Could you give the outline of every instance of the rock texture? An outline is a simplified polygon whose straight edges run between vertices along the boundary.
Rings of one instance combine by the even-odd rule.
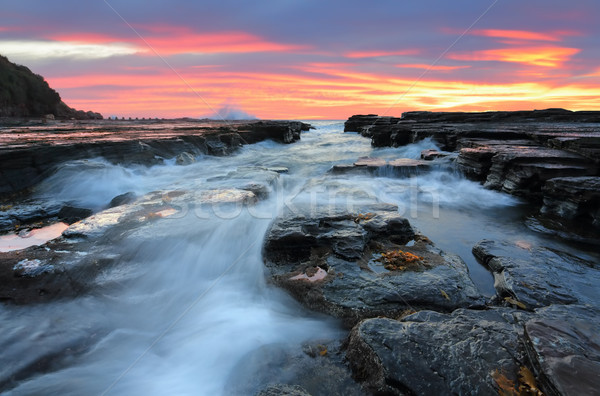
[[[248,189],[224,188],[217,190],[207,190],[195,192],[178,190],[172,191],[157,191],[136,199],[129,195],[117,196],[110,208],[94,214],[76,222],[63,231],[61,236],[43,245],[0,254],[0,301],[7,301],[18,304],[46,301],[57,298],[72,298],[86,293],[91,290],[97,291],[106,286],[100,276],[121,261],[125,257],[119,246],[119,242],[132,233],[132,229],[143,234],[144,230],[156,223],[175,216],[179,218],[189,215],[204,218],[230,212],[231,207],[240,208],[246,205],[253,205],[260,197]],[[70,208],[71,216],[80,217],[90,213]]]
[[[527,354],[540,380],[540,384],[548,395],[591,395],[597,393],[600,382],[600,311],[588,306],[554,306],[536,311],[536,316],[528,320],[524,325],[524,343]]]
[[[354,328],[350,336],[347,355],[356,377],[364,381],[373,394],[412,395],[497,395],[498,391],[492,375],[495,371],[510,373],[516,372],[518,366],[516,352],[518,348],[520,329],[510,309],[495,309],[487,311],[476,311],[460,309],[450,314],[427,311],[422,311],[398,320],[379,318],[365,320]]]
[[[522,197],[540,206],[544,205],[542,213],[569,220],[577,219],[580,223],[598,228],[598,189],[594,178],[600,177],[600,112],[583,111],[573,112],[561,109],[550,109],[537,111],[466,113],[448,113],[414,112],[404,113],[401,118],[356,115],[349,118],[345,126],[345,131],[354,131],[371,138],[372,146],[400,146],[430,137],[444,150],[458,152],[456,163],[459,170],[469,178],[482,182],[487,188],[499,190]],[[581,198],[575,198],[573,194],[579,194]]]
[[[600,229],[600,177],[596,176],[594,177],[564,177],[549,179],[542,188],[543,196],[543,205],[540,212],[547,215],[552,215],[585,224],[592,224],[596,229]]]
[[[530,309],[557,304],[596,304],[600,296],[600,292],[597,287],[600,281],[600,272],[596,263],[585,260],[567,253],[521,243],[517,244],[506,242],[483,240],[473,248],[473,254],[485,265],[491,270],[494,275],[496,291],[500,299],[509,304],[517,305],[524,309]]]
[[[360,173],[390,176],[408,176],[421,174],[430,170],[433,162],[406,158],[400,158],[389,161],[380,158],[364,157],[360,157],[357,161],[352,164],[339,164],[332,167],[331,172],[335,174]]]
[[[50,174],[62,162],[86,158],[103,157],[114,163],[151,165],[159,163],[166,159],[181,156],[180,163],[190,163],[194,155],[207,154],[220,156],[230,154],[242,145],[253,143],[268,139],[283,143],[292,143],[300,138],[301,132],[309,129],[310,125],[294,121],[260,121],[240,123],[204,122],[184,121],[144,122],[102,121],[82,125],[77,123],[31,128],[8,128],[0,129],[0,195],[18,192],[38,183]]]
[[[397,317],[410,310],[431,309],[448,312],[460,307],[482,306],[484,301],[469,277],[466,265],[459,257],[439,250],[425,237],[415,232],[406,219],[398,215],[396,206],[390,205],[364,206],[353,213],[341,208],[328,207],[300,209],[296,212],[286,214],[276,220],[268,232],[264,247],[264,255],[272,282],[284,288],[309,308],[341,318],[351,326],[360,319],[382,315]],[[409,253],[406,257],[419,258],[412,262],[401,259],[386,260],[382,253],[391,257],[399,251]]]

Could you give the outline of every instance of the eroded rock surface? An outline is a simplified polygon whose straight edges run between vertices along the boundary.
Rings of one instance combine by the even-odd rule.
[[[600,272],[596,263],[585,260],[567,253],[525,244],[518,246],[514,243],[483,240],[473,248],[473,254],[493,272],[495,281],[494,285],[500,299],[514,305],[516,301],[522,304],[521,308],[530,309],[556,304],[596,304],[600,297],[600,292],[597,286],[600,281]]]
[[[453,395],[497,395],[498,391],[492,375],[495,371],[511,373],[517,372],[518,362],[516,353],[518,349],[520,328],[510,309],[499,308],[487,311],[457,310],[451,314],[423,311],[410,315],[400,320],[385,318],[376,318],[363,321],[351,331],[347,355],[356,377],[364,381],[370,390],[376,394]]]
[[[35,185],[52,173],[55,168],[61,163],[78,159],[102,157],[113,163],[153,165],[178,156],[180,164],[190,163],[194,156],[205,154],[222,156],[230,154],[241,146],[269,139],[283,143],[292,143],[300,139],[301,132],[310,129],[310,125],[295,121],[262,121],[221,123],[219,122],[171,121],[134,122],[128,121],[99,121],[86,124],[73,123],[62,125],[26,128],[12,127],[0,129],[0,195],[14,193]]]
[[[48,300],[59,297],[74,297],[92,290],[102,289],[97,280],[98,276],[126,258],[118,243],[127,236],[151,226],[155,222],[172,217],[194,216],[201,218],[237,213],[247,205],[252,205],[260,199],[253,191],[231,188],[224,188],[192,192],[180,190],[153,192],[133,201],[101,211],[72,224],[57,238],[43,245],[4,253],[0,253],[0,299],[19,304]]]
[[[407,220],[399,215],[395,206],[382,204],[362,207],[355,212],[350,212],[344,208],[323,207],[312,210],[302,209],[295,213],[288,213],[276,219],[267,235],[264,248],[264,257],[273,282],[284,288],[309,308],[341,318],[349,325],[361,319],[381,315],[396,317],[408,310],[425,309],[451,311],[457,308],[483,305],[483,299],[470,279],[465,263],[457,256],[443,252],[425,237],[414,231]]]
[[[576,217],[587,226],[593,226],[598,240],[598,191],[596,179],[600,176],[600,112],[571,112],[560,108],[536,111],[468,113],[407,112],[400,118],[357,115],[350,117],[345,125],[345,131],[354,131],[371,138],[373,147],[390,146],[395,147],[430,138],[444,150],[458,152],[457,168],[469,178],[482,182],[487,188],[499,190],[524,198],[543,207],[543,213],[570,220]],[[557,229],[570,225],[557,222],[547,222],[552,227],[557,223]],[[342,171],[353,171],[347,165]]]
[[[587,306],[550,306],[552,307],[537,310],[535,316],[527,321],[524,326],[524,345],[530,360],[537,372],[542,386],[548,395],[591,395],[597,393],[600,382],[600,310]]]

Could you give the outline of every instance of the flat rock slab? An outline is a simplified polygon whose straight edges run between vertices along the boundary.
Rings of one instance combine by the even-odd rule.
[[[61,163],[85,158],[102,157],[113,163],[153,165],[161,162],[165,159],[174,158],[182,164],[192,163],[196,155],[205,154],[221,156],[230,154],[245,144],[250,144],[269,139],[282,143],[292,143],[299,140],[302,132],[311,129],[310,125],[296,121],[257,121],[223,122],[183,120],[153,121],[123,121],[103,120],[84,123],[66,123],[58,125],[22,128],[0,128],[0,195],[14,193],[33,186],[43,180]]]
[[[332,167],[331,172],[336,174],[359,173],[373,174],[383,176],[409,176],[422,173],[431,169],[432,165],[431,161],[419,160],[404,158],[397,159],[388,161],[381,158],[362,157],[352,164],[339,164]]]
[[[151,228],[155,222],[174,217],[181,217],[192,214],[200,218],[206,218],[236,214],[246,205],[253,205],[259,199],[252,191],[229,188],[193,192],[179,190],[169,191],[159,191],[148,194],[132,202],[104,210],[73,224],[63,231],[61,236],[42,245],[0,254],[0,300],[21,304],[44,301],[60,297],[74,297],[102,287],[106,282],[97,278],[120,261],[124,253],[118,243],[135,232],[147,231],[157,238],[156,228]]]
[[[494,286],[499,297],[512,304],[516,301],[521,307],[529,310],[554,304],[597,304],[600,298],[600,291],[597,286],[600,282],[600,271],[597,264],[563,252],[532,246],[526,243],[513,243],[482,240],[473,249],[473,254],[493,272],[495,281]]]
[[[267,235],[264,247],[264,256],[272,282],[284,288],[309,308],[341,318],[349,325],[354,325],[360,319],[382,315],[397,317],[407,311],[421,309],[433,309],[441,311],[450,311],[462,307],[482,306],[484,301],[470,278],[465,263],[457,256],[446,253],[435,247],[431,241],[414,231],[407,220],[399,215],[394,205],[374,205],[361,208],[360,212],[350,213],[346,209],[328,208],[286,214],[276,219]],[[382,255],[400,251],[420,258],[414,265],[388,266]]]
[[[514,373],[519,367],[515,359],[519,343],[519,326],[510,309],[501,308],[487,311],[479,311],[460,309],[448,315],[430,311],[422,311],[406,317],[400,321],[386,318],[367,319],[353,329],[350,336],[347,357],[357,378],[364,381],[373,394],[412,395],[498,395],[498,389],[492,376],[493,372]]]
[[[573,395],[588,395],[597,394],[600,386],[600,311],[596,308],[581,306],[553,306],[548,308],[536,310],[536,315],[525,323],[524,344],[530,360],[538,371],[541,384],[548,394]]]

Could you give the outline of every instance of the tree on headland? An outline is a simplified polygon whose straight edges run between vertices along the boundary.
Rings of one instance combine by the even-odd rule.
[[[33,73],[28,67],[11,63],[5,56],[0,55],[0,117],[38,117],[50,114],[60,118],[91,119],[103,118],[99,113],[78,111],[71,108],[62,101],[58,92],[51,88],[41,75]]]

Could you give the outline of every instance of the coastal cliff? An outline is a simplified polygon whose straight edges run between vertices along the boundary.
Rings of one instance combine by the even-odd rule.
[[[102,115],[91,111],[84,111],[72,109],[63,102],[58,92],[51,88],[42,76],[35,74],[27,67],[10,62],[6,57],[0,55],[0,118],[16,118],[41,117],[84,120],[89,119],[103,119]]]

